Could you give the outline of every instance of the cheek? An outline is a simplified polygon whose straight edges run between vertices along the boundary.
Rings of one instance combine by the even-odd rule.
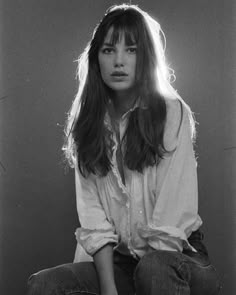
[[[133,71],[137,70],[136,69],[137,60],[136,56],[134,57],[130,60],[130,65]]]
[[[100,71],[101,77],[104,82],[106,82],[108,78],[108,72],[106,68],[107,67],[103,67],[101,64],[100,67]]]
[[[131,67],[132,69],[133,74],[135,77],[136,71],[136,65],[137,67],[136,58],[132,63]]]
[[[103,57],[99,57],[98,62],[99,60],[99,65],[101,74],[103,75],[107,75],[109,71],[109,61]]]

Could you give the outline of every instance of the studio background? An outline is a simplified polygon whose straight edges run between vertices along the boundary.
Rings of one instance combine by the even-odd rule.
[[[76,60],[90,38],[94,27],[109,6],[124,1],[72,0],[0,0],[0,202],[0,295],[26,294],[26,282],[29,275],[41,269],[72,261],[76,245],[74,231],[78,224],[76,209],[73,170],[66,173],[61,148],[63,141],[63,128],[66,116],[77,89],[76,72]],[[212,0],[158,0],[133,1],[160,21],[167,38],[167,58],[177,77],[175,87],[196,114],[198,135],[196,147],[198,158],[199,192],[199,211],[204,223],[205,242],[209,250],[212,261],[217,268],[223,282],[222,295],[236,295],[236,218],[235,186],[236,172],[236,149],[235,54],[236,50],[235,37],[236,9],[234,1]]]

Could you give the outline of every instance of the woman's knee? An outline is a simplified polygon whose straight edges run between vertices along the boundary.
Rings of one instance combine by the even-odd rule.
[[[49,294],[51,290],[55,290],[58,284],[57,285],[56,279],[57,275],[55,274],[55,270],[54,268],[52,269],[46,269],[33,274],[29,277],[27,285],[28,289],[28,293],[26,294],[30,295]]]
[[[28,283],[28,295],[36,295],[61,294],[65,294],[65,290],[79,290],[80,286],[78,280],[70,269],[70,268],[65,265],[59,266],[43,270],[30,276]]]
[[[89,294],[97,294],[98,290],[98,287],[96,283],[96,273],[94,267],[91,263],[83,263],[67,264],[43,270],[31,276],[28,281],[28,295],[47,295],[52,294],[63,295],[69,292],[86,292]]]
[[[139,262],[135,271],[135,281],[136,289],[145,290],[149,289],[154,287],[153,284],[155,282],[155,288],[162,288],[161,286],[168,284],[170,285],[175,284],[181,285],[183,288],[188,289],[188,284],[191,278],[191,274],[187,265],[184,269],[182,266],[181,271],[179,267],[182,263],[181,253],[168,251],[156,251],[145,255]]]
[[[142,257],[136,269],[135,275],[141,276],[141,277],[145,276],[146,278],[145,274],[159,274],[167,273],[171,270],[170,269],[176,272],[179,268],[183,261],[182,256],[182,254],[177,252],[171,251],[165,251],[157,250]],[[185,278],[188,279],[188,277]]]

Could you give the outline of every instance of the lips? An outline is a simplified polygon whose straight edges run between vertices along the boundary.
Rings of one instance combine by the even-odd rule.
[[[128,76],[128,74],[122,71],[116,71],[112,72],[111,76],[116,77],[123,77]]]

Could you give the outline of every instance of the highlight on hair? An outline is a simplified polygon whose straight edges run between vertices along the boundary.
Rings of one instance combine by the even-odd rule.
[[[122,143],[125,147],[124,162],[129,169],[142,172],[145,167],[158,164],[166,151],[163,143],[163,139],[166,117],[166,106],[165,99],[179,99],[189,111],[189,116],[192,127],[192,134],[194,134],[194,122],[191,111],[171,85],[171,80],[174,76],[174,72],[167,66],[165,58],[165,36],[158,22],[136,5],[123,4],[113,6],[107,10],[103,18],[94,30],[92,38],[78,60],[78,68],[77,75],[79,83],[78,91],[68,115],[65,131],[65,142],[63,148],[66,157],[72,167],[77,165],[83,176],[93,173],[104,177],[110,170],[112,165],[109,155],[113,152],[107,142],[108,132],[104,123],[104,119],[110,97],[110,91],[101,78],[98,60],[98,53],[110,28],[112,28],[111,43],[116,44],[123,35],[127,45],[135,42],[137,46],[137,56],[135,82],[136,96],[146,108],[137,107],[130,115],[127,128]]]

